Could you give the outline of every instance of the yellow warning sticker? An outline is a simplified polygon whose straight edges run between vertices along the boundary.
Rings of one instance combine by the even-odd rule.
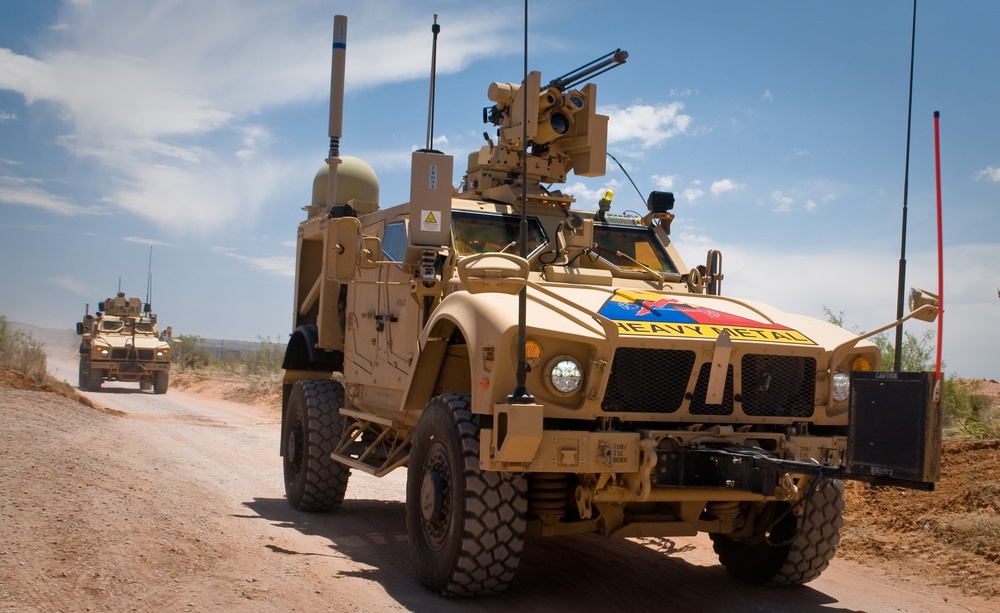
[[[440,220],[441,216],[441,211],[423,210],[421,216],[421,222],[420,226],[422,231],[429,232],[441,232],[442,227]]]

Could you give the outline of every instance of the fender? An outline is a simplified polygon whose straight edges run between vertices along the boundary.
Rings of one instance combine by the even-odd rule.
[[[343,370],[343,353],[339,351],[327,351],[317,347],[319,335],[315,324],[305,324],[298,327],[291,335],[287,345],[282,368],[287,370],[335,372]],[[292,383],[302,377],[297,377],[290,382],[286,371],[285,383]]]
[[[404,410],[419,412],[434,395],[444,366],[448,347],[458,339],[463,339],[469,348],[469,389],[446,390],[452,392],[468,392],[472,397],[472,409],[474,413],[489,413],[497,393],[506,398],[515,380],[515,364],[509,360],[517,330],[517,296],[495,293],[471,294],[465,291],[457,291],[445,297],[433,313],[419,339],[421,350],[410,376]],[[481,355],[483,339],[491,339],[487,344],[494,348],[493,359],[487,360]],[[482,381],[490,381],[487,389],[482,387]]]

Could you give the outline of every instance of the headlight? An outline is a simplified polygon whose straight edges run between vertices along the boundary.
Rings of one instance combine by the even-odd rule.
[[[159,349],[156,354],[157,359],[158,358],[164,358],[169,356],[169,349],[163,348],[164,349]]]
[[[107,347],[95,347],[94,351],[98,357],[107,357],[110,353],[110,349]]]
[[[850,392],[850,376],[846,373],[838,372],[833,375],[833,400],[836,402],[842,402],[848,399]]]
[[[546,376],[548,381],[554,390],[561,394],[570,394],[576,391],[581,385],[583,376],[580,365],[573,359],[568,356],[561,356],[551,361]]]

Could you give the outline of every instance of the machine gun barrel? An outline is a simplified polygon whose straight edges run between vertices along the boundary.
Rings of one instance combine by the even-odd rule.
[[[625,62],[628,56],[628,52],[621,49],[617,49],[588,63],[575,70],[554,79],[545,88],[555,88],[563,92],[589,78],[594,77],[610,70]]]

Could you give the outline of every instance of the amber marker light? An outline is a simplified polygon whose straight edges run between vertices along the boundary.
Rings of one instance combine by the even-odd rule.
[[[852,371],[869,372],[871,369],[871,365],[867,358],[863,357],[858,357],[852,362],[851,369]]]

